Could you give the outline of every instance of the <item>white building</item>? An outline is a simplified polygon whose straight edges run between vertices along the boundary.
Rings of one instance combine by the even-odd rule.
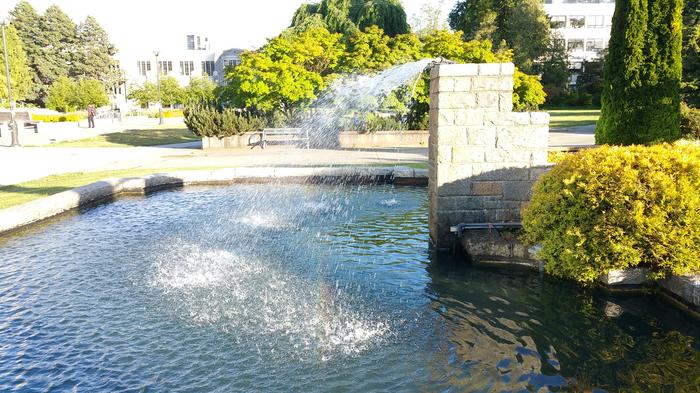
[[[192,78],[206,75],[219,84],[223,84],[225,68],[240,64],[241,49],[229,49],[222,51],[213,51],[207,37],[196,35],[186,35],[181,44],[170,48],[148,51],[124,51],[118,53],[117,58],[125,80],[124,84],[112,91],[113,104],[123,111],[134,108],[135,104],[127,99],[130,90],[147,82],[155,83],[157,79],[156,70],[160,70],[161,77],[171,76],[177,79],[180,86],[187,86]]]
[[[607,49],[611,31],[612,19],[615,8],[615,0],[544,0],[544,9],[550,17],[551,25],[558,39],[563,39],[565,46],[569,52],[569,61],[573,71],[572,84],[576,83],[576,72],[581,70],[583,62],[598,59],[602,51]]]

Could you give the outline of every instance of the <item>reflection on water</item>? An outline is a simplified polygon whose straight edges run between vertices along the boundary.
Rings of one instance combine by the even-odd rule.
[[[165,391],[567,391],[696,391],[700,383],[699,324],[653,296],[619,296],[584,288],[524,270],[495,270],[465,266],[463,261],[429,256],[425,188],[241,185],[233,187],[157,193],[144,200],[124,199],[1,241],[0,253],[0,390],[62,390],[95,391],[146,390]]]

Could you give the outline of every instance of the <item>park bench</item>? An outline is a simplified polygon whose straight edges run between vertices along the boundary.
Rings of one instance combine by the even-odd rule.
[[[38,133],[38,122],[31,121],[31,116],[29,112],[25,111],[19,111],[15,113],[15,120],[17,124],[20,129],[25,128],[33,128],[35,133]],[[5,125],[9,131],[11,120],[11,116],[10,112],[0,112],[0,124]]]
[[[266,128],[261,131],[259,144],[264,150],[266,147],[268,142],[291,142],[295,143],[300,142],[305,142],[306,149],[310,149],[310,142],[308,130],[303,130],[299,128]]]

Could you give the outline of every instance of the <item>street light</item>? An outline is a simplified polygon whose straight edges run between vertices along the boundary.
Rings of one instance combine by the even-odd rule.
[[[0,23],[2,31],[3,48],[6,77],[10,115],[10,123],[12,127],[11,140],[11,147],[16,147],[20,146],[18,139],[18,127],[15,116],[14,109],[15,109],[12,94],[11,79],[9,63],[6,33],[6,27],[9,23],[10,15],[4,12],[0,14]]]
[[[160,76],[160,66],[158,60],[159,55],[159,51],[155,50],[154,53],[156,61],[156,65],[155,66],[157,74],[157,95],[158,99],[159,119],[159,125],[163,125],[164,121],[163,120],[163,114],[161,97]]]

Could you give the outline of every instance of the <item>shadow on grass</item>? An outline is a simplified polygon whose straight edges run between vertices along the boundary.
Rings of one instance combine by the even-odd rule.
[[[132,129],[122,132],[106,134],[103,136],[107,142],[114,144],[133,146],[153,146],[166,145],[199,141],[199,139],[187,129],[150,129],[146,130],[140,129]]]

